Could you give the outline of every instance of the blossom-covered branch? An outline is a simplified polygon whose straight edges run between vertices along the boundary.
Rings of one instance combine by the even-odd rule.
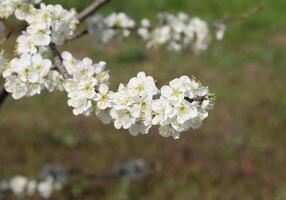
[[[218,20],[209,23],[197,17],[190,17],[187,13],[180,12],[176,14],[164,13],[160,13],[158,16],[158,24],[151,23],[149,19],[142,19],[140,23],[137,23],[131,18],[124,13],[113,13],[105,17],[98,14],[89,18],[88,21],[88,32],[83,30],[82,34],[86,34],[89,33],[95,37],[96,41],[100,46],[105,46],[113,37],[122,38],[129,37],[131,32],[135,32],[146,42],[146,46],[149,48],[165,46],[170,51],[179,52],[185,49],[191,48],[197,53],[204,51],[208,48],[209,44],[213,38],[219,40],[223,39],[227,24],[239,20],[244,19],[262,10],[264,5],[259,5],[253,8],[252,8],[246,12],[236,16],[225,16]]]
[[[100,3],[92,6],[84,11],[80,18],[73,9],[65,10],[61,5],[49,5],[41,4],[37,7],[33,6],[29,0],[14,0],[23,3],[19,6],[10,5],[15,11],[1,15],[7,17],[14,13],[17,19],[27,22],[27,27],[17,39],[16,52],[15,58],[4,65],[3,74],[5,81],[5,90],[10,93],[15,100],[27,96],[33,96],[40,93],[46,89],[51,92],[55,90],[68,92],[68,105],[72,107],[74,115],[83,114],[87,116],[94,114],[105,124],[113,123],[116,129],[128,129],[132,135],[145,134],[149,133],[152,126],[158,126],[160,135],[167,137],[179,138],[182,132],[200,127],[203,121],[208,115],[208,111],[213,108],[214,96],[209,92],[208,87],[202,85],[193,78],[182,76],[171,81],[160,89],[156,86],[154,78],[140,71],[136,77],[132,78],[125,84],[120,84],[116,92],[109,89],[109,75],[104,61],[95,64],[90,58],[77,59],[69,52],[60,53],[56,47],[74,38],[75,33],[79,20],[83,20],[107,1],[95,1]],[[185,33],[184,37],[188,37],[184,29],[185,25],[191,23],[187,30],[192,31],[191,36],[198,49],[203,48],[206,37],[200,37],[203,32],[208,33],[205,24],[198,19],[191,19],[181,12],[178,16],[162,15],[162,27],[154,31],[160,33],[157,39],[162,39],[167,42],[170,47],[175,48],[178,41],[177,34]],[[123,14],[112,14],[106,22],[109,27],[127,27],[131,29],[136,24]],[[147,20],[142,20],[142,27],[148,31],[151,29]],[[48,49],[52,52],[54,60],[49,59]],[[125,29],[122,34],[128,34],[129,30]],[[10,1],[4,0],[6,8]],[[183,32],[177,32],[178,27],[181,27]],[[165,33],[172,34],[164,38]]]

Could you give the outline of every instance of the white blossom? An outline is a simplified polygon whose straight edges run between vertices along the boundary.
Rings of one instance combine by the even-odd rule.
[[[23,32],[22,35],[21,35],[17,38],[16,51],[19,55],[25,53],[29,53],[33,54],[37,53],[38,49],[37,49],[35,41],[33,36],[27,33],[28,32]]]
[[[97,101],[97,106],[100,110],[104,110],[111,106],[109,94],[109,89],[107,85],[105,84],[101,84],[99,87],[99,91],[97,92],[95,96],[95,100]]]
[[[113,13],[108,16],[105,19],[104,17],[100,15],[96,15],[88,19],[88,29],[90,34],[95,36],[98,43],[102,45],[104,45],[110,41],[113,37],[117,36],[128,37],[130,34],[130,29],[133,29],[135,26],[135,21],[128,17],[125,13],[121,12],[119,13]]]

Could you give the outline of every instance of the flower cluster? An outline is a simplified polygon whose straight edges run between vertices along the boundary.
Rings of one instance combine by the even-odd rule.
[[[152,105],[153,121],[152,121],[154,125],[160,125],[159,132],[162,136],[167,137],[171,136],[176,139],[180,137],[180,133],[186,131],[191,128],[195,129],[200,127],[203,121],[208,115],[208,110],[212,109],[213,104],[214,102],[212,97],[209,93],[208,88],[195,81],[194,79],[191,79],[187,76],[183,76],[170,81],[169,86],[163,86],[161,89],[161,95],[160,99],[154,101]]]
[[[63,90],[63,78],[53,67],[51,60],[43,58],[43,52],[47,51],[46,47],[52,42],[58,45],[62,44],[67,39],[72,36],[78,22],[76,16],[75,10],[68,11],[64,9],[59,5],[49,5],[41,4],[39,9],[32,7],[30,10],[29,14],[25,13],[20,18],[25,20],[28,24],[27,29],[17,39],[16,51],[19,56],[11,60],[3,73],[3,77],[5,78],[5,89],[12,94],[13,98],[18,99],[24,96],[32,96],[41,92],[45,88],[51,92],[55,89]],[[18,19],[20,15],[18,11]]]
[[[85,58],[81,60],[77,60],[68,52],[62,52],[63,63],[71,77],[65,81],[64,87],[69,96],[68,105],[74,108],[72,112],[76,115],[83,114],[90,115],[92,111],[99,109],[100,110],[105,110],[109,106],[108,97],[107,99],[109,75],[107,70],[105,71],[106,62],[100,62],[97,64],[93,64],[92,60],[88,58]]]
[[[7,18],[14,14],[15,14],[15,17],[20,20],[23,20],[22,16],[28,14],[33,7],[32,4],[38,4],[43,0],[1,0],[0,3],[0,18]]]
[[[96,15],[88,19],[88,30],[90,34],[95,36],[98,43],[102,45],[106,44],[107,43],[114,37],[120,35],[118,36],[128,37],[130,34],[130,29],[133,29],[135,26],[135,21],[130,18],[124,13],[120,12],[121,13],[113,13],[105,18],[101,15]]]
[[[195,129],[201,126],[203,121],[208,115],[208,110],[212,109],[214,101],[214,99],[211,94],[209,94],[208,88],[195,81],[186,76],[183,76],[170,82],[168,86],[163,86],[160,92],[156,86],[154,79],[150,76],[146,76],[144,72],[140,72],[125,85],[124,84],[120,84],[118,91],[110,93],[109,98],[110,103],[109,109],[109,113],[116,129],[128,129],[131,135],[147,134],[152,126],[153,125],[158,125],[160,134],[165,137],[171,136],[176,139],[178,139],[181,133],[191,128]],[[160,93],[160,98],[153,98],[159,95]]]
[[[62,88],[60,87],[62,79],[58,72],[54,70],[51,70],[52,64],[49,59],[45,59],[39,54],[30,55],[25,53],[20,56],[19,58],[15,58],[10,61],[7,67],[3,72],[3,76],[6,80],[5,84],[5,88],[7,92],[12,93],[12,97],[15,99],[19,99],[24,96],[32,96],[36,94],[40,94],[41,90],[46,89],[52,91],[56,88]]]
[[[62,189],[64,185],[60,182],[59,182],[52,176],[48,176],[39,180],[31,179],[21,175],[18,175],[13,177],[7,181],[1,181],[0,184],[0,193],[3,192],[11,191],[15,196],[19,197],[30,196],[28,197],[35,195],[37,192],[40,197],[41,197],[45,199],[49,199],[52,195],[53,193]]]
[[[152,118],[151,108],[153,97],[159,93],[159,92],[152,77],[150,76],[146,76],[144,72],[140,72],[137,76],[131,79],[126,86],[120,84],[118,91],[113,93],[111,96],[111,103],[112,107],[110,113],[113,120],[115,128],[120,129],[120,128],[129,129],[129,132],[133,135],[138,135],[139,133],[146,134],[148,133],[151,126]]]
[[[49,5],[41,4],[39,9],[33,9],[30,14],[22,17],[27,21],[28,25],[27,29],[18,37],[17,42],[17,46],[16,50],[18,54],[26,53],[30,53],[34,54],[38,51],[40,47],[46,47],[52,42],[58,45],[63,44],[65,40],[72,37],[76,28],[78,21],[76,16],[76,12],[73,10],[68,11],[64,9],[59,5]]]

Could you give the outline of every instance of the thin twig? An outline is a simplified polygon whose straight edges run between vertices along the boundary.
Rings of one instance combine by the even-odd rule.
[[[67,71],[63,64],[63,60],[60,53],[57,49],[55,44],[54,43],[50,43],[49,46],[49,48],[53,56],[55,61],[55,65],[57,69],[62,75],[65,79],[68,79],[70,76]]]
[[[195,102],[193,101],[198,101],[200,103],[204,102],[203,101],[208,99],[210,97],[207,95],[203,96],[199,96],[194,98],[190,98],[186,96],[186,97],[183,98],[190,103]]]
[[[81,21],[85,20],[85,19],[91,15],[100,8],[112,0],[95,0],[92,4],[82,11],[78,16],[78,20]]]
[[[265,6],[264,4],[260,4],[256,6],[243,13],[239,14],[241,15],[233,16],[229,16],[227,15],[223,17],[218,21],[220,21],[226,24],[229,23],[236,21],[244,20],[251,16],[252,15],[253,15],[263,10]]]

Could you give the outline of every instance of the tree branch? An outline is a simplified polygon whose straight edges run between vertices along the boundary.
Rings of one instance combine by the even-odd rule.
[[[55,65],[57,69],[62,75],[65,79],[68,79],[70,76],[65,68],[63,64],[63,60],[60,53],[57,49],[55,44],[54,43],[50,43],[49,46],[49,48],[55,60]]]
[[[183,98],[190,103],[195,102],[193,101],[198,101],[200,103],[204,102],[203,101],[208,99],[210,97],[207,95],[203,96],[199,96],[195,98],[190,98],[186,96],[186,97]]]
[[[106,4],[112,0],[95,0],[92,4],[82,11],[78,16],[78,20],[81,21],[85,20],[85,19],[91,15],[96,11]]]
[[[0,107],[4,102],[6,98],[7,98],[9,93],[3,88],[5,87],[1,88],[0,93]]]

